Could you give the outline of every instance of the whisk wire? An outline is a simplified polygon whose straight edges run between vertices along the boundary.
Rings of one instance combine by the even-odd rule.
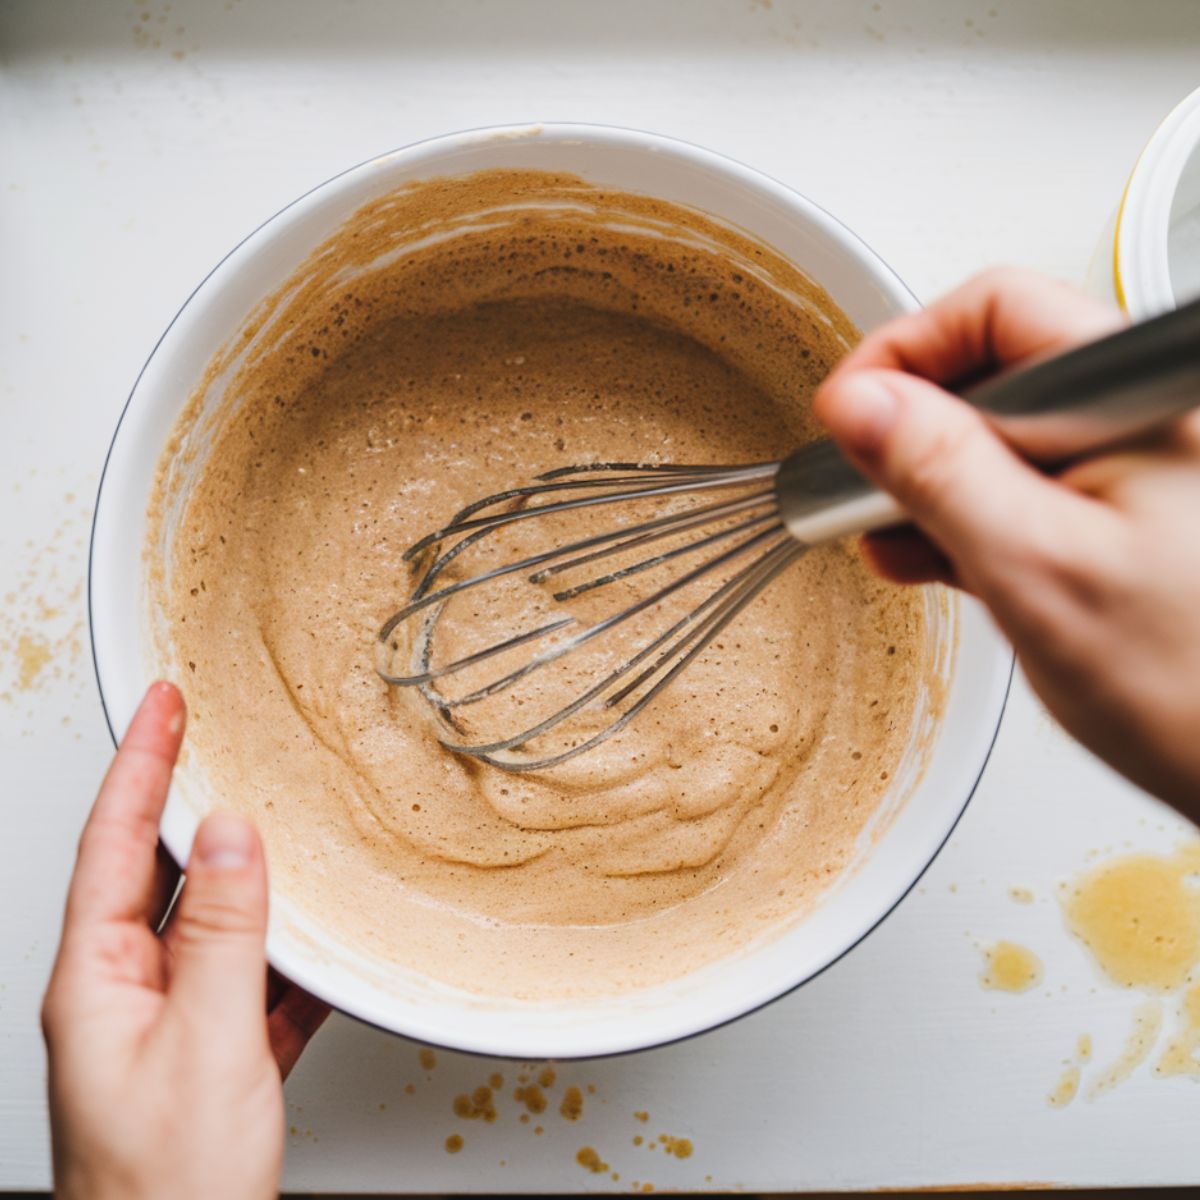
[[[792,541],[782,541],[741,571],[663,634],[656,638],[589,691],[538,724],[507,739],[485,744],[443,742],[447,749],[474,757],[508,773],[551,768],[593,749],[625,728],[694,658],[704,651],[728,624],[806,549]],[[666,650],[655,663],[605,703],[612,708],[674,659],[689,643],[692,647],[635,703],[591,737],[557,754],[533,759],[504,760],[494,757],[497,753],[519,747],[550,730],[585,707],[677,633],[715,605],[721,605],[709,618]]]
[[[700,653],[710,645],[717,635],[788,566],[805,552],[806,548],[788,541],[779,543],[759,560],[753,578],[747,580],[739,594],[666,651],[659,660],[610,698],[607,703],[610,707],[615,706],[640,687],[690,644],[696,643],[646,694],[641,703],[647,703],[664,688]]]
[[[486,526],[501,525],[597,505],[665,496],[688,491],[741,486],[759,479],[773,478],[780,466],[777,462],[744,467],[722,475],[712,471],[692,472],[669,483],[648,483],[636,475],[606,480],[571,480],[510,489],[482,499],[460,511],[448,525],[427,535],[404,552],[403,561],[410,561],[431,546],[447,537]],[[526,507],[482,517],[467,516],[485,508],[514,499],[525,500],[557,490],[617,486],[627,484],[639,484],[626,490]],[[593,467],[575,468],[571,470],[598,470],[613,464],[597,464]],[[655,470],[651,466],[640,470]]]
[[[569,476],[612,471],[634,471],[649,474],[682,474],[703,475],[708,474],[759,473],[764,466],[770,467],[774,464],[753,463],[733,464],[692,464],[613,462],[597,462],[559,467],[534,476],[535,481],[551,481]]]
[[[778,509],[773,509],[730,527],[628,566],[555,593],[554,600],[561,602],[653,568],[679,557],[708,547],[769,521],[778,522]]]
[[[391,616],[380,631],[380,675],[391,684],[417,686],[439,717],[460,739],[466,731],[457,711],[504,692],[526,678],[659,605],[710,574],[722,574],[740,558],[757,550],[754,560],[738,568],[662,632],[650,638],[595,684],[521,732],[479,744],[442,738],[446,747],[507,771],[540,770],[569,760],[615,735],[664,689],[803,549],[784,530],[774,481],[779,463],[706,466],[667,464],[599,463],[559,468],[538,476],[536,484],[495,493],[461,509],[448,524],[416,542],[403,556],[407,562],[441,546],[412,589],[409,602]],[[523,574],[535,585],[574,569],[668,539],[674,539],[715,522],[721,527],[552,594],[556,602],[565,601],[704,550],[718,551],[678,577],[530,657],[520,665],[456,698],[438,688],[439,681],[579,624],[572,615],[549,621],[435,667],[432,663],[435,633],[446,604],[462,593],[508,576]],[[637,501],[661,502],[718,489],[747,488],[769,479],[770,486],[733,499],[691,506],[577,539],[435,587],[450,565],[487,538],[517,522],[585,510],[595,506]],[[578,712],[599,702],[615,715],[600,730],[556,753],[539,757],[496,758],[553,731]],[[412,674],[396,676],[382,660],[387,650],[398,651],[393,635],[402,622],[423,613],[411,654]],[[586,494],[556,498],[571,490]]]
[[[777,511],[774,490],[757,493],[741,500],[716,504],[660,518],[600,536],[607,541],[643,530],[650,530],[606,548],[566,560],[540,570],[529,578],[529,582],[537,584],[552,576],[589,562],[619,553],[632,547],[675,535],[694,527],[763,505],[769,505]],[[562,549],[561,553],[570,553],[582,544],[578,542]]]
[[[379,640],[384,642],[399,624],[423,608],[461,592],[502,577],[524,571],[560,557],[644,533],[658,531],[658,536],[666,537],[765,503],[774,504],[774,492],[762,492],[753,497],[662,516],[635,525],[585,538],[458,581],[436,592],[428,592],[429,585],[456,557],[495,530],[496,526],[475,530],[440,556],[426,571],[414,589],[411,602],[391,616],[380,631]],[[530,582],[538,583],[549,573],[549,569],[531,577]],[[589,560],[582,558],[561,565],[559,569]]]
[[[462,697],[450,699],[442,697],[435,702],[442,708],[457,708],[472,704],[506,690],[535,671],[563,657],[668,598],[705,574],[717,569],[753,548],[767,538],[782,531],[782,524],[776,524],[704,563],[625,608],[589,626],[571,638],[537,655],[507,674]],[[470,664],[460,659],[438,670],[434,679],[458,672]],[[494,646],[475,654],[485,658],[501,651]],[[536,637],[539,631],[530,631]]]

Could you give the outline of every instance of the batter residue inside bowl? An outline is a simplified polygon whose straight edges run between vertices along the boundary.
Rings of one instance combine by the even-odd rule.
[[[777,583],[636,723],[603,749],[537,775],[508,775],[444,751],[418,697],[388,689],[374,673],[373,637],[409,586],[400,552],[469,501],[562,463],[611,459],[742,463],[775,458],[816,433],[807,408],[813,388],[856,334],[825,294],[763,246],[685,209],[540,173],[490,172],[421,184],[373,201],[318,250],[211,366],[163,459],[149,579],[163,610],[162,664],[183,686],[191,714],[183,776],[190,792],[251,814],[266,839],[273,883],[354,945],[465,989],[538,998],[610,993],[671,979],[786,924],[814,901],[847,864],[911,742],[919,697],[934,674],[921,594],[880,584],[845,544],[814,550]]]

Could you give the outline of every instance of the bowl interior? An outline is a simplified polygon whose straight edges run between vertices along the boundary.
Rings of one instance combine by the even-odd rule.
[[[158,461],[179,413],[216,351],[232,337],[260,301],[283,283],[308,254],[362,204],[408,181],[498,167],[569,171],[597,183],[698,207],[765,240],[817,281],[859,328],[868,329],[916,304],[898,279],[855,237],[814,205],[756,172],[699,149],[645,134],[583,126],[547,126],[452,135],[377,158],[324,184],[269,221],[232,252],[197,289],[163,336],[135,385],[106,463],[94,527],[89,591],[94,655],[104,703],[114,732],[124,730],[155,667],[153,611],[144,578],[142,554]],[[734,955],[658,988],[590,1001],[535,1003],[461,992],[341,944],[286,896],[274,892],[267,953],[281,972],[354,1016],[428,1042],[499,1055],[560,1058],[617,1052],[658,1044],[712,1027],[764,1004],[821,971],[865,935],[905,894],[940,848],[975,786],[993,741],[1011,673],[1011,657],[983,610],[972,601],[930,590],[926,606],[945,694],[937,711],[928,704],[913,728],[910,750],[877,819],[862,838],[858,860],[803,921]],[[205,800],[174,785],[161,828],[165,844],[184,862]],[[220,386],[209,389],[215,407]]]

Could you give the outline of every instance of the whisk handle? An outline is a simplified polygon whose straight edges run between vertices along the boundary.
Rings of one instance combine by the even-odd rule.
[[[1005,440],[1031,461],[1048,470],[1115,445],[1200,406],[1200,304],[1200,300],[1059,355],[1010,370],[963,392],[963,398],[983,412]],[[891,497],[875,488],[844,457],[833,442],[825,438],[800,449],[781,464],[775,486],[785,527],[800,542],[811,544],[904,522],[906,515]]]

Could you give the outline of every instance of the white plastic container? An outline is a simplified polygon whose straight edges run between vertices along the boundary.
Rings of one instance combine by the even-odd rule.
[[[1200,88],[1177,105],[1159,126],[1140,155],[1127,182],[1122,199],[1101,240],[1088,275],[1089,288],[1116,301],[1133,319],[1145,319],[1200,296]]]
[[[103,701],[114,734],[124,730],[155,668],[141,556],[157,461],[178,414],[215,351],[236,332],[259,300],[274,291],[320,242],[366,201],[409,181],[499,167],[569,171],[604,185],[696,206],[767,241],[821,284],[854,323],[864,330],[916,306],[911,294],[881,260],[846,228],[803,197],[745,166],[692,146],[653,135],[602,127],[555,125],[483,130],[434,139],[369,161],[323,184],[262,225],[213,270],[170,325],[138,379],[116,431],[101,486],[93,529],[89,597],[94,655]],[[980,606],[956,595],[946,604],[928,601],[946,684],[945,708],[932,726],[918,731],[873,836],[864,838],[858,860],[803,921],[705,969],[653,989],[585,1002],[533,1003],[458,991],[339,943],[319,922],[274,890],[267,954],[279,971],[353,1016],[430,1043],[497,1055],[567,1058],[634,1050],[704,1031],[755,1009],[815,976],[869,933],[910,889],[944,843],[976,786],[995,738],[1011,674],[1012,656]],[[163,840],[176,858],[185,862],[200,814],[174,786],[162,824]]]

